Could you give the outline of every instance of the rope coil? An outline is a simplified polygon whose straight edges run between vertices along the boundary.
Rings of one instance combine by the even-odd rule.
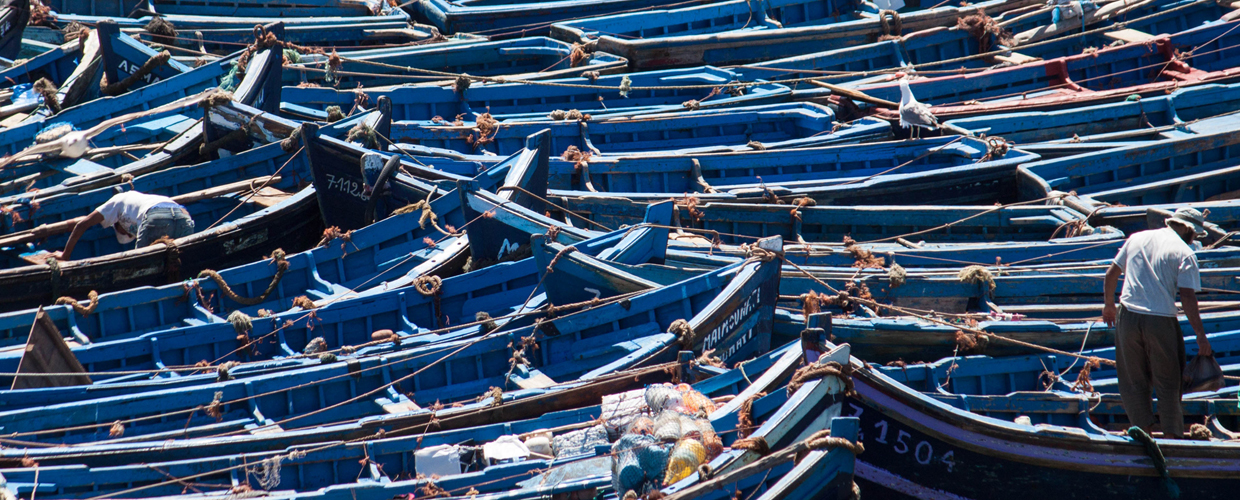
[[[668,328],[668,332],[674,334],[680,339],[682,347],[687,350],[691,350],[696,342],[696,335],[692,326],[686,319],[677,319],[670,324]]]
[[[240,296],[231,287],[218,272],[208,269],[201,271],[198,276],[199,279],[206,277],[215,282],[221,293],[231,301],[245,305],[256,305],[265,301],[275,289],[289,267],[285,252],[281,249],[276,249],[268,259],[277,264],[277,270],[272,280],[263,293],[256,297],[249,298]]]
[[[126,92],[132,86],[140,80],[147,76],[157,68],[165,64],[171,59],[171,55],[169,51],[165,50],[151,57],[136,71],[127,77],[118,82],[111,83],[107,82],[106,74],[104,75],[101,87],[101,91],[104,95],[111,96],[116,96]]]
[[[557,253],[549,263],[546,269],[546,273],[550,273],[554,272],[554,268],[562,256],[566,255],[573,252],[577,251],[577,248],[574,246],[567,246],[557,252]]]
[[[96,309],[99,303],[97,291],[91,290],[88,295],[89,306],[82,306],[77,299],[67,296],[63,296],[57,299],[55,305],[70,305],[80,316],[87,316],[93,313]]]
[[[180,281],[180,272],[181,264],[179,247],[174,239],[166,235],[154,241],[152,245],[161,243],[165,245],[165,269],[168,281]]]
[[[418,277],[413,284],[415,289],[423,296],[432,296],[436,295],[440,292],[442,281],[442,279],[437,276],[432,276],[424,275]]]
[[[839,379],[845,386],[844,394],[851,397],[856,394],[853,382],[851,377],[852,367],[832,361],[825,364],[811,364],[798,369],[787,386],[787,393],[791,395],[796,393],[805,383],[830,376]]]
[[[421,200],[404,206],[392,212],[391,216],[401,215],[420,211],[419,224],[420,228],[425,229],[428,221],[434,229],[446,236],[456,237],[462,234],[459,232],[450,232],[442,228],[438,223],[438,216],[432,209],[430,203],[425,200]]]

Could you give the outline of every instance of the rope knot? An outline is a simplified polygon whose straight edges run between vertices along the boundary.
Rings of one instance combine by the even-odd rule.
[[[252,329],[252,318],[240,310],[235,310],[227,316],[227,320],[234,328],[238,334],[248,334]]]
[[[756,453],[761,456],[769,455],[771,451],[769,444],[761,435],[754,437],[748,437],[736,440],[731,447],[734,449],[742,449]]]
[[[442,279],[437,276],[432,276],[424,275],[418,277],[414,283],[414,287],[422,296],[431,296],[436,295],[440,292],[442,281]]]
[[[962,269],[958,274],[958,279],[962,282],[973,284],[977,284],[986,283],[990,292],[993,292],[996,288],[996,284],[992,272],[984,266],[976,265],[972,265]]]
[[[70,305],[80,316],[87,316],[93,313],[96,309],[98,305],[98,293],[92,289],[88,294],[88,306],[83,306],[74,298],[67,296],[63,296],[57,299],[55,305]],[[48,262],[55,262],[54,258]]]
[[[830,450],[838,448],[844,448],[856,455],[861,455],[864,451],[863,443],[850,441],[846,439],[837,437],[832,437],[829,430],[823,430],[811,435],[806,441],[806,447],[813,450]]]
[[[562,256],[566,255],[577,250],[576,246],[567,246],[562,249],[558,252],[549,263],[546,269],[546,273],[550,273],[554,272],[554,268]]]
[[[686,319],[677,319],[670,324],[668,328],[668,332],[676,335],[681,341],[683,348],[688,349],[692,349],[696,336],[692,325]]]
[[[855,396],[855,391],[851,375],[853,367],[832,361],[825,364],[814,363],[803,367],[796,371],[787,386],[787,392],[790,396],[796,392],[807,382],[824,378],[829,376],[834,377],[841,381],[845,387],[844,394],[848,396]]]

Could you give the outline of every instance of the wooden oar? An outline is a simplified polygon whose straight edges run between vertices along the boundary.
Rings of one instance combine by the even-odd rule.
[[[10,247],[43,239],[49,236],[71,231],[76,224],[89,216],[80,216],[59,222],[41,225],[32,229],[0,237],[0,247]],[[265,182],[270,183],[279,182],[281,176],[265,176],[252,179],[235,182],[173,197],[172,199],[179,204],[184,205],[198,201],[249,189],[256,185],[261,185]]]
[[[810,83],[823,88],[826,88],[837,94],[842,95],[854,100],[868,103],[892,109],[898,109],[898,104],[890,101],[869,96],[863,92],[816,80],[809,80]]]

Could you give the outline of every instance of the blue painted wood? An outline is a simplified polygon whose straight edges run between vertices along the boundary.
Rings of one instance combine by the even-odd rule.
[[[465,92],[464,99],[450,86],[403,86],[387,89],[367,89],[365,93],[372,104],[384,95],[393,101],[393,120],[429,121],[437,117],[451,122],[459,115],[470,121],[482,113],[490,113],[498,120],[553,120],[549,115],[556,110],[567,112],[574,109],[600,117],[627,113],[684,110],[685,101],[698,100],[701,108],[711,108],[779,102],[792,98],[793,93],[787,86],[758,83],[745,88],[743,95],[733,96],[723,92],[707,98],[712,92],[703,88],[654,90],[634,89],[622,97],[618,90],[622,78],[629,78],[632,87],[722,85],[737,79],[734,72],[707,66],[698,68],[632,73],[624,75],[601,75],[595,78],[578,77],[554,79],[548,83],[596,86],[596,88],[580,88],[517,83],[498,84],[475,82]],[[354,105],[358,91],[316,87],[289,87],[283,91],[285,113],[321,120],[326,120],[326,107],[335,105],[347,110]]]
[[[30,5],[28,0],[13,0],[3,4],[4,11],[0,13],[0,58],[11,60],[17,60],[21,51],[23,34],[30,17]]]
[[[138,176],[198,157],[197,149],[203,138],[203,129],[187,116],[187,109],[165,113],[144,119],[148,126],[137,123],[116,125],[97,137],[96,147],[175,139],[169,144],[131,162],[119,154],[97,161],[65,159],[51,159],[26,167],[14,166],[4,175],[11,179],[38,174],[28,182],[7,184],[1,190],[10,192],[19,187],[34,187],[38,190],[7,195],[3,200],[11,210],[25,211],[23,220],[30,218],[29,202],[59,193],[72,192],[118,183],[124,174]],[[210,63],[193,70],[115,97],[105,97],[67,109],[53,117],[34,116],[22,124],[0,132],[0,148],[13,154],[31,145],[36,135],[47,127],[69,122],[80,129],[93,126],[104,120],[157,107],[216,86],[224,73],[225,63]],[[265,51],[251,57],[251,71],[233,96],[236,102],[254,105],[266,110],[279,103],[280,87],[271,87],[271,82],[278,82],[279,59],[269,58]],[[22,226],[9,219],[6,231]]]
[[[575,62],[571,59],[572,45],[542,36],[512,40],[490,41],[442,45],[385,48],[351,51],[342,63],[340,76],[328,82],[324,70],[328,56],[323,54],[301,55],[300,64],[291,64],[284,83],[291,85],[307,82],[347,89],[363,86],[381,86],[430,82],[451,83],[460,72],[476,76],[506,76],[533,79],[579,76],[584,72],[614,73],[622,70],[627,62],[623,58],[600,52],[591,53],[583,60]]]
[[[1030,163],[1019,167],[1017,181],[1021,195],[1029,200],[1053,191],[1073,191],[1098,201],[1138,205],[1211,201],[1230,198],[1230,193],[1240,188],[1232,159],[1240,149],[1240,136],[1233,132],[1237,118],[1233,116],[1223,116],[1185,125],[1185,131],[1194,132],[1156,141]]]
[[[588,43],[604,35],[625,39],[643,39],[700,34],[710,34],[743,29],[771,29],[821,25],[863,18],[862,13],[873,8],[869,5],[856,1],[806,0],[772,0],[755,5],[743,0],[733,0],[702,5],[616,14],[567,20],[550,25],[550,36],[569,42]]]
[[[909,364],[904,367],[889,367],[879,368],[890,377],[921,391],[947,395],[972,396],[1004,396],[1018,392],[1050,391],[1062,395],[1079,394],[1083,389],[1073,387],[1084,363],[1082,359],[1056,354],[1036,354],[1025,356],[995,357],[980,355],[946,358],[931,363]],[[1227,331],[1208,335],[1216,359],[1228,374],[1235,374],[1240,356],[1240,332]],[[1115,366],[1105,364],[1090,370],[1090,384],[1097,393],[1118,394]],[[1115,361],[1115,351],[1112,346],[1082,351],[1082,355]],[[1197,354],[1196,336],[1184,337],[1187,361]],[[1234,381],[1228,381],[1232,385],[1215,394],[1194,395],[1190,399],[1222,397],[1235,391]],[[1054,419],[1062,426],[1076,423],[1075,418],[1064,420],[1064,416],[1040,415]],[[1226,414],[1235,414],[1235,409],[1225,409]],[[967,398],[956,400],[965,405]],[[1041,421],[1048,424],[1056,421]]]
[[[180,34],[175,40],[159,39],[163,43],[196,51],[205,48],[207,52],[223,55],[235,52],[241,45],[253,43],[253,26],[280,22],[285,23],[285,31],[280,40],[303,46],[331,46],[342,53],[364,47],[395,45],[414,42],[429,43],[436,40],[430,26],[414,23],[406,11],[385,6],[380,15],[328,16],[317,15],[305,17],[252,17],[162,13],[158,16],[174,26]],[[64,12],[57,12],[55,22],[59,29],[72,22],[92,26],[104,19],[115,21],[125,33],[138,36],[146,43],[156,39],[143,28],[154,18],[148,15],[132,18]],[[40,27],[31,27],[39,38],[63,42],[63,35],[57,30]],[[481,37],[467,35],[458,35],[435,43],[458,43],[464,41],[478,41]],[[201,46],[197,36],[198,32],[202,33]]]
[[[551,129],[551,151],[557,155],[573,147],[585,152],[596,151],[605,155],[674,150],[679,154],[723,149],[749,150],[748,142],[757,141],[769,149],[776,149],[856,142],[885,138],[891,132],[888,126],[872,119],[862,119],[847,127],[836,127],[835,114],[828,107],[810,103],[787,103],[770,105],[615,118],[601,121],[501,122],[483,138],[475,123],[458,125],[408,121],[393,123],[392,141],[450,150],[475,152],[486,151],[503,155],[521,148],[525,137],[544,128]]]
[[[470,243],[463,237],[445,237],[431,226],[419,227],[419,211],[388,218],[351,234],[348,245],[327,244],[299,253],[289,253],[287,268],[268,299],[254,304],[242,304],[225,297],[216,282],[202,278],[192,281],[202,293],[187,294],[182,283],[103,294],[93,315],[81,317],[66,306],[53,306],[45,309],[57,327],[84,343],[106,341],[169,329],[224,322],[229,313],[238,310],[255,317],[259,309],[287,311],[296,297],[304,295],[314,300],[326,300],[356,289],[390,289],[420,275],[458,265]],[[181,181],[180,190],[191,190],[203,184],[222,184],[261,173],[261,167],[273,171],[283,163],[280,156],[265,158],[256,150],[208,164],[219,171],[213,174],[198,166],[194,172],[214,176],[188,179],[170,172],[165,175],[152,174],[135,179],[135,188],[145,192],[176,193],[177,186],[170,190],[160,189],[161,183]],[[267,259],[233,268],[219,270],[219,274],[235,293],[248,298],[260,296],[270,284],[278,269]],[[0,315],[4,338],[0,343],[10,345],[24,341],[36,311],[28,310]],[[465,226],[457,195],[434,198],[430,205],[441,225]],[[479,186],[492,188],[501,182],[509,167],[501,164],[478,177]],[[435,188],[403,174],[394,183],[429,191]],[[266,155],[280,155],[279,150],[266,146]],[[440,241],[428,246],[423,239],[428,237]]]
[[[745,79],[775,80],[813,77],[834,83],[857,83],[885,79],[886,75],[860,76],[853,73],[895,71],[910,66],[918,67],[920,75],[933,76],[963,68],[979,71],[1003,63],[990,57],[955,60],[1005,47],[993,35],[987,34],[987,50],[979,50],[978,38],[955,26],[946,26],[908,33],[901,38],[833,49],[756,62],[734,68]],[[1187,2],[1183,0],[1159,0],[1136,8],[1124,17],[1123,27],[1149,33],[1176,33],[1221,18],[1225,10],[1210,2]],[[1016,47],[1012,50],[1026,56],[1047,59],[1081,54],[1087,47],[1101,47],[1114,41],[1102,33],[1076,34]],[[1035,15],[998,15],[993,18],[1015,33],[1052,24],[1052,13],[1048,11]],[[1088,24],[1089,31],[1114,25],[1113,19]],[[951,64],[937,65],[942,60],[954,60]],[[834,71],[848,74],[834,75]]]
[[[666,199],[692,193],[702,201],[717,202],[741,201],[788,202],[805,196],[820,205],[928,204],[945,205],[1003,203],[1015,201],[1013,175],[1018,164],[1035,161],[1038,157],[1017,149],[995,158],[984,140],[935,138],[916,141],[880,142],[855,145],[755,151],[730,151],[683,154],[590,157],[585,166],[566,161],[552,163],[552,185],[555,194],[567,198],[589,198],[596,191],[635,200]]]
[[[669,3],[665,0],[577,0],[536,1],[528,0],[461,1],[431,0],[409,6],[419,18],[428,20],[446,33],[457,33],[466,32],[483,34],[496,39],[543,35],[548,33],[550,25],[558,21],[608,13],[647,9]],[[711,4],[713,0],[695,0],[695,3]]]
[[[1198,120],[1232,112],[1240,108],[1240,86],[1233,85],[1204,85],[1177,90],[1169,95],[1144,98],[1138,101],[1129,101],[1076,108],[1070,110],[989,115],[944,122],[945,129],[958,133],[976,136],[983,134],[1001,136],[1018,144],[1043,143],[1068,144],[1076,135],[1081,142],[1110,141],[1118,142],[1169,139],[1183,133],[1183,126]]]
[[[186,2],[178,0],[145,0],[136,4],[114,0],[53,0],[46,5],[57,13],[118,18],[163,14],[177,15],[280,18],[285,17],[306,17],[319,15],[337,17],[366,16],[393,11],[384,2],[345,2],[337,0],[297,0],[279,6],[253,1],[207,2]]]
[[[842,415],[859,417],[866,453],[858,457],[857,476],[865,482],[908,494],[947,493],[967,497],[985,495],[981,488],[1004,488],[1005,495],[1014,498],[1039,498],[1065,486],[1102,488],[1124,495],[1143,495],[1166,491],[1161,477],[1151,471],[1150,459],[1143,446],[1133,440],[1103,431],[1088,418],[1094,403],[1079,397],[1058,407],[1079,418],[1075,425],[1026,425],[976,414],[939,401],[891,379],[878,370],[867,368],[853,371],[852,380],[858,395],[843,402]],[[1240,447],[1221,443],[1200,444],[1196,442],[1158,439],[1157,443],[1166,458],[1171,478],[1181,488],[1203,498],[1227,498],[1231,473],[1240,463]],[[995,478],[994,483],[979,478]]]
[[[566,428],[565,432],[576,427],[582,428],[602,414],[604,407],[595,403],[545,414],[539,417],[379,440],[309,453],[303,459],[283,462],[278,474],[280,489],[297,492],[297,497],[337,497],[362,500],[386,498],[425,486],[428,478],[415,478],[416,451],[432,446],[463,443],[478,446],[504,435],[519,435],[545,429]],[[113,491],[120,487],[148,486],[167,481],[164,473],[181,477],[221,469],[242,461],[257,462],[272,455],[268,453],[251,453],[190,460],[166,461],[158,464],[92,468],[79,465],[45,466],[40,470],[39,494],[52,494],[69,498],[84,498]],[[751,388],[764,389],[771,386],[763,379],[789,349],[785,347],[755,359],[740,368],[725,370],[693,385],[695,389],[710,397],[734,396]],[[520,465],[481,466],[470,464],[465,473],[437,478],[434,484],[452,491],[477,485],[481,495],[521,487],[527,476],[510,474]],[[572,455],[565,453],[553,461],[531,457],[520,470],[594,462],[595,455]],[[8,484],[20,493],[34,486],[32,470],[9,470],[5,471]],[[232,488],[231,474],[220,473],[196,479],[201,491]],[[145,495],[180,495],[183,487],[171,483],[143,489]],[[504,395],[506,399],[521,399],[523,390]],[[378,467],[377,472],[362,461],[367,458]],[[717,412],[736,413],[736,405]],[[477,484],[482,478],[497,478],[484,484]]]
[[[698,324],[724,312],[713,306],[721,300],[737,303],[734,298],[721,297],[727,283],[745,275],[736,271],[759,266],[752,263],[744,263],[631,297],[628,303],[611,303],[591,310],[589,314],[564,314],[531,327],[503,330],[479,339],[452,341],[396,352],[388,356],[359,358],[357,364],[342,362],[320,367],[185,388],[71,404],[53,416],[55,421],[16,417],[22,413],[50,411],[52,407],[11,412],[14,418],[6,430],[38,421],[51,426],[64,425],[75,419],[114,418],[103,414],[161,413],[177,407],[192,408],[195,397],[208,397],[218,390],[224,391],[225,402],[251,394],[258,398],[252,403],[230,403],[225,412],[226,420],[242,418],[263,426],[275,418],[286,429],[360,417],[374,411],[368,402],[329,407],[329,403],[360,395],[387,380],[402,380],[412,383],[416,402],[429,405],[434,401],[458,401],[501,384],[508,369],[500,360],[511,356],[510,345],[520,345],[520,339],[531,334],[540,347],[532,353],[532,364],[553,379],[567,380],[597,369],[597,377],[616,369],[657,360],[676,337],[664,334],[635,344],[628,342],[657,331],[681,313],[693,313],[690,323]],[[166,423],[136,424],[126,431],[139,436],[147,431],[174,430]],[[599,354],[615,352],[618,341],[626,347],[622,354],[633,353],[620,362]],[[56,440],[100,439],[100,434],[57,435]],[[191,456],[210,456],[210,444],[185,450]],[[436,354],[459,350],[443,363],[435,365]],[[288,442],[283,432],[264,439]],[[387,363],[386,376],[375,372],[380,363]],[[119,404],[129,400],[146,402],[138,405]],[[196,420],[208,424],[215,420],[205,417]],[[177,434],[185,423],[178,417]],[[317,396],[311,387],[323,385]],[[633,326],[619,329],[612,322]],[[80,413],[70,408],[92,408]],[[263,417],[252,411],[256,404]],[[558,331],[557,336],[539,332]],[[646,323],[625,318],[642,318]],[[120,457],[108,453],[113,461]]]
[[[1232,30],[1237,21],[1217,21],[1170,35],[1162,35],[1148,44],[1131,44],[1107,48],[1087,54],[1079,54],[980,73],[937,77],[910,81],[910,88],[919,101],[933,105],[932,112],[942,120],[1008,112],[1052,110],[1123,100],[1134,94],[1145,96],[1163,95],[1168,90],[1210,83],[1230,83],[1235,79],[1228,70],[1238,63],[1231,50],[1238,35]],[[899,85],[893,82],[858,86],[859,89],[876,98],[899,100]],[[1175,50],[1196,50],[1194,56],[1184,61],[1172,60]],[[1150,73],[1137,69],[1167,65],[1167,70]],[[890,119],[896,119],[894,111],[882,113]]]
[[[828,24],[774,29],[745,29],[709,34],[691,34],[632,39],[603,34],[597,38],[597,50],[626,58],[631,69],[642,70],[705,64],[720,65],[743,64],[876,42],[880,36],[894,34],[883,30],[876,15],[867,18]],[[971,14],[980,9],[993,16],[1006,11],[1032,5],[1033,2],[990,1],[973,4],[967,7],[942,6],[900,13],[903,34],[935,27],[955,25],[957,19]]]

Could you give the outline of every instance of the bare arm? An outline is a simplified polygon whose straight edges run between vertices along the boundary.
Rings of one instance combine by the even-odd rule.
[[[1189,288],[1180,288],[1179,291],[1183,309],[1197,337],[1199,355],[1213,355],[1212,348],[1207,338],[1203,323],[1200,317],[1198,303],[1195,290]]]
[[[1118,284],[1118,280],[1123,272],[1119,266],[1113,263],[1109,267],[1105,276],[1104,283],[1104,307],[1102,313],[1102,320],[1109,326],[1114,326],[1117,314],[1117,309],[1115,299],[1115,290]]]
[[[68,239],[65,247],[63,251],[53,256],[60,260],[69,260],[73,250],[76,244],[85,231],[94,225],[102,223],[104,219],[102,214],[98,211],[94,211],[84,219],[75,224],[74,228]]]

